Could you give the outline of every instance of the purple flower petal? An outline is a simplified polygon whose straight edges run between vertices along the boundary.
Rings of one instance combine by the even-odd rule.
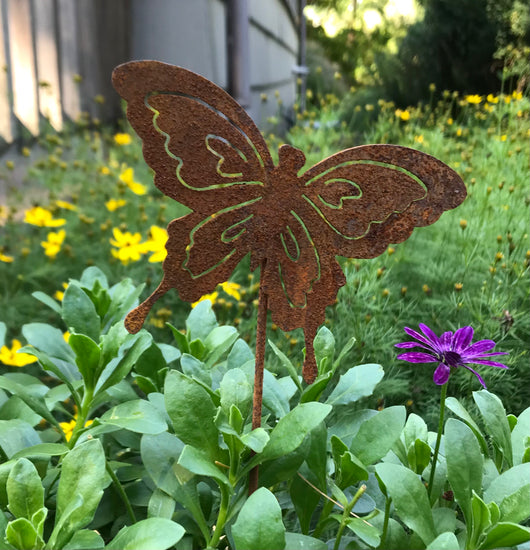
[[[420,352],[409,352],[398,355],[397,358],[398,359],[413,363],[427,363],[439,361],[437,360],[439,359],[432,355],[426,353]]]
[[[438,385],[443,385],[448,381],[450,373],[450,368],[446,365],[441,362],[434,372],[433,377],[433,381]]]
[[[453,332],[449,331],[444,333],[443,333],[440,338],[441,343],[443,350],[448,350],[450,349],[453,336]]]
[[[424,336],[413,330],[408,327],[405,327],[404,330],[408,335],[414,338],[432,348],[433,347],[433,343]]]
[[[494,348],[496,344],[493,340],[482,340],[475,343],[469,347],[465,350],[465,354],[469,356],[473,355],[482,354],[483,352],[487,352]]]
[[[468,366],[466,365],[464,365],[464,367],[473,373],[478,379],[482,386],[486,389],[486,385],[480,374]]]
[[[402,348],[407,348],[420,347],[426,349],[431,349],[431,348],[417,342],[405,342],[401,343],[395,344],[395,347]]]
[[[436,349],[437,348],[440,349],[441,347],[441,342],[437,335],[426,325],[420,322],[419,327],[420,329],[434,345]]]
[[[456,352],[460,352],[468,347],[473,337],[474,331],[471,326],[466,326],[459,329],[454,333],[452,345],[452,350]]]
[[[500,368],[508,369],[509,367],[506,365],[496,362],[493,361],[476,359],[477,360],[467,361],[470,363],[474,364],[478,364],[486,366],[490,366]]]

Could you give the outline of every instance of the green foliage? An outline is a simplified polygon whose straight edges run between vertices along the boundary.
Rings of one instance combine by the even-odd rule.
[[[524,525],[530,516],[528,408],[518,417],[507,415],[499,398],[486,390],[474,393],[480,417],[451,397],[447,408],[458,417],[447,419],[433,487],[429,493],[425,484],[433,467],[431,449],[436,436],[418,415],[407,414],[403,405],[379,409],[351,408],[372,394],[384,375],[380,364],[350,365],[353,340],[341,348],[332,332],[323,326],[314,341],[319,373],[313,386],[305,386],[298,367],[272,343],[270,350],[279,360],[275,374],[265,371],[262,427],[251,429],[253,354],[233,327],[218,324],[209,300],[202,301],[187,318],[185,332],[172,329],[177,347],[158,344],[142,330],[137,336],[125,335],[121,318],[107,325],[103,320],[118,299],[93,290],[98,286],[109,288],[105,277],[87,278],[92,270],[73,284],[77,303],[91,303],[92,320],[81,322],[63,305],[59,313],[77,324],[67,343],[50,325],[33,324],[23,332],[33,344],[23,349],[37,357],[46,383],[25,373],[0,375],[5,400],[21,399],[29,411],[21,407],[18,417],[0,421],[0,540],[3,548],[20,550],[145,549],[188,548],[277,549],[373,548],[492,549],[502,545],[509,548],[530,540],[530,530]],[[248,473],[259,465],[261,488],[248,496]],[[70,423],[60,421],[70,412],[75,412]],[[154,357],[152,368],[145,366]]]

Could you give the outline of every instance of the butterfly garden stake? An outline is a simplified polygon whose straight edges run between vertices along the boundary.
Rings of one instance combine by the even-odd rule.
[[[413,149],[391,145],[368,145],[346,149],[305,170],[305,154],[293,146],[281,145],[276,166],[262,135],[243,108],[223,90],[208,80],[185,69],[155,61],[136,61],[117,66],[113,74],[113,86],[127,103],[127,118],[142,140],[144,160],[154,171],[154,183],[164,194],[189,208],[192,212],[169,223],[163,279],[154,293],[128,315],[125,322],[129,332],[138,332],[154,302],[173,287],[182,299],[193,303],[228,279],[237,264],[250,252],[252,270],[260,267],[260,285],[257,326],[253,429],[260,425],[267,311],[281,329],[287,331],[303,327],[306,351],[303,369],[304,380],[311,384],[318,374],[313,345],[317,329],[324,321],[326,307],[334,303],[338,290],[347,281],[335,257],[372,258],[381,254],[389,244],[401,242],[408,238],[414,228],[434,223],[443,212],[459,205],[466,196],[465,186],[457,173],[437,159]]]

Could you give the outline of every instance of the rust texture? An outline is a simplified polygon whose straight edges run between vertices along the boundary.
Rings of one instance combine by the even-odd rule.
[[[304,152],[289,145],[280,146],[278,164],[274,163],[261,133],[241,106],[215,84],[188,70],[154,61],[129,62],[116,68],[113,74],[114,87],[127,102],[127,118],[143,142],[144,159],[155,172],[154,183],[166,195],[190,208],[192,212],[171,222],[168,227],[167,257],[163,265],[164,277],[153,294],[127,316],[126,325],[130,333],[139,331],[154,302],[170,289],[175,288],[183,300],[194,302],[228,278],[241,259],[250,253],[252,270],[264,264],[260,277],[260,295],[264,296],[273,321],[286,332],[303,327],[307,352],[302,373],[306,382],[311,383],[318,373],[312,343],[317,330],[324,320],[326,306],[333,304],[345,277],[335,257],[372,258],[384,252],[388,245],[401,242],[408,238],[414,228],[434,223],[443,212],[459,205],[466,196],[465,186],[458,174],[436,158],[409,148],[390,145],[365,145],[344,150],[306,169]]]

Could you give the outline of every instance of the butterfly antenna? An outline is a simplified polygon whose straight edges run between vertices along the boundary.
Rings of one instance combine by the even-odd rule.
[[[124,321],[125,327],[129,333],[136,334],[142,327],[148,314],[155,302],[165,294],[172,286],[164,278],[157,288],[147,299],[134,309],[128,313]]]

